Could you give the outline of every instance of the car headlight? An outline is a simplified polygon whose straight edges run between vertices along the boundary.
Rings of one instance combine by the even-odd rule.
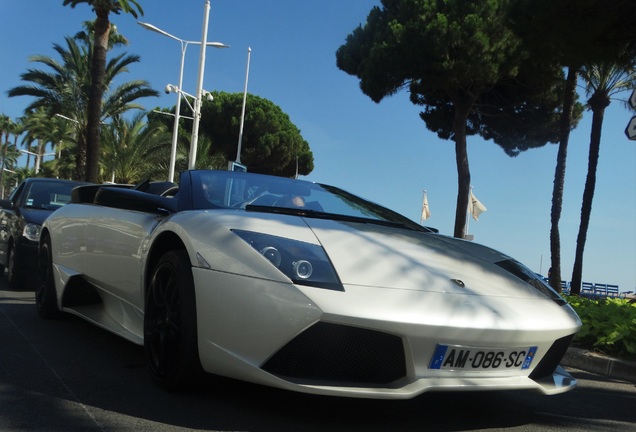
[[[23,230],[23,236],[27,239],[34,242],[38,242],[40,238],[41,230],[41,226],[37,224],[29,223],[27,224],[26,224]]]
[[[321,246],[276,236],[249,231],[239,230],[232,230],[232,232],[241,238],[296,284],[341,291],[345,291],[325,251]]]

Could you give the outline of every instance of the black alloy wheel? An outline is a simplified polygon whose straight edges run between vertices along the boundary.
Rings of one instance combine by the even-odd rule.
[[[194,287],[191,266],[186,250],[174,250],[163,255],[155,268],[147,291],[144,318],[144,345],[147,363],[151,375],[160,387],[169,390],[181,390],[195,385],[202,372],[198,351]]]
[[[38,267],[35,291],[35,301],[38,314],[44,318],[59,318],[62,314],[57,304],[56,293],[54,284],[52,263],[51,242],[50,237],[46,236],[43,240],[40,247],[38,255]]]

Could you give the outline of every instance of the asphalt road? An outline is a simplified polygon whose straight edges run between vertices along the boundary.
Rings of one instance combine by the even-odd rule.
[[[275,431],[280,432],[303,431],[490,431],[636,431],[636,384],[612,380],[578,370],[570,370],[580,382],[578,388],[566,394],[548,397],[530,392],[430,393],[407,401],[365,400],[311,396],[272,389],[213,377],[198,390],[187,393],[169,393],[159,389],[151,381],[144,367],[143,349],[72,316],[57,321],[41,320],[35,311],[33,292],[8,291],[4,278],[0,283],[0,431]]]

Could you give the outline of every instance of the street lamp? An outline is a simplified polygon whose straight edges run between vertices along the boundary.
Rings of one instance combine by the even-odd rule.
[[[68,122],[74,123],[76,128],[72,136],[74,139],[77,135],[77,130],[78,130],[80,126],[80,122],[77,120],[66,116],[56,112],[55,116],[60,118]],[[57,153],[56,157],[61,159],[62,145],[63,140],[61,138],[59,144],[57,148]]]
[[[181,39],[151,24],[138,21],[139,25],[148,30],[153,31],[180,42],[181,46],[181,58],[179,79],[179,83],[176,87],[177,89],[181,89],[183,82],[184,63],[186,51],[189,44],[202,44],[198,41],[192,41]],[[177,101],[175,109],[175,113],[173,130],[169,176],[169,181],[173,183],[174,177],[179,123],[181,98],[182,92],[180,91],[175,91],[177,94]],[[227,48],[230,46],[219,42],[209,42],[205,41],[205,46],[211,46],[217,48]],[[166,86],[166,90],[168,93],[168,89]]]
[[[39,154],[41,153],[36,153],[25,150],[19,149],[20,152],[35,156],[36,160],[35,169],[35,174],[38,174],[41,162],[41,161],[44,157],[45,156],[55,156],[55,153],[45,153]]]
[[[170,84],[166,84],[165,91],[167,94],[172,93],[177,93],[184,97],[184,99],[188,105],[191,110],[194,111],[194,109],[192,105],[187,98],[188,97],[193,98],[191,99],[196,99],[196,96],[190,94],[184,91],[177,86]],[[211,102],[213,101],[213,97],[212,93],[206,90],[202,90],[202,96]],[[181,116],[185,118],[192,119],[194,117]],[[171,115],[173,114],[159,112],[165,114]]]
[[[55,116],[56,116],[63,119],[76,124],[78,124],[80,123],[76,120],[72,118],[70,118],[66,116],[59,113],[56,113]]]

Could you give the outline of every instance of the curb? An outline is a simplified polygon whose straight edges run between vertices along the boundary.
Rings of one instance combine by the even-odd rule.
[[[561,365],[567,367],[571,367],[615,379],[623,380],[636,383],[636,362],[613,358],[596,353],[583,349],[570,347],[561,361]]]

